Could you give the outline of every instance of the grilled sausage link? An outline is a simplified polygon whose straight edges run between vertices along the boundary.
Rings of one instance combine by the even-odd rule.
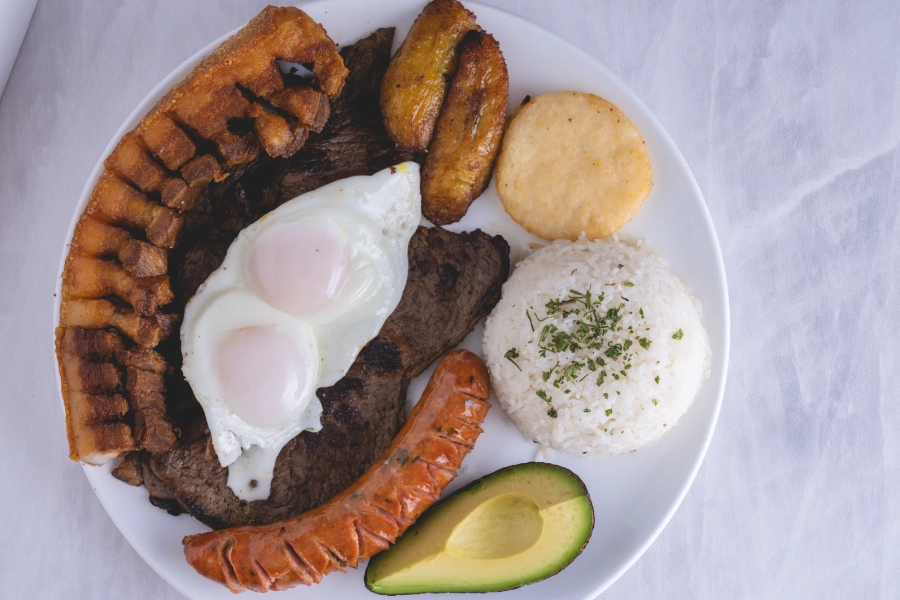
[[[444,487],[451,481],[482,430],[480,426],[489,408],[489,376],[483,361],[468,351],[458,350],[448,354],[438,365],[420,400],[388,450],[357,482],[324,505],[293,518],[261,526],[243,526],[186,537],[183,542],[186,559],[199,573],[228,587],[232,592],[282,590],[301,584],[319,583],[323,576],[336,569],[343,571],[387,548],[428,508],[438,500]]]
[[[461,220],[471,204],[487,188],[498,154],[506,117],[509,83],[507,67],[498,43],[492,35],[476,30],[467,33],[460,45],[459,67],[451,83],[446,100],[439,116],[422,174],[422,208],[424,216],[437,225],[445,225]]]

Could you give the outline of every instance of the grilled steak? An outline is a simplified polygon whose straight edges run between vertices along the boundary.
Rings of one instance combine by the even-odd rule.
[[[457,234],[440,229],[420,229],[412,238],[409,249],[410,273],[400,304],[386,322],[380,334],[364,348],[344,378],[331,387],[316,391],[323,405],[322,431],[301,433],[284,447],[276,464],[270,497],[263,501],[246,502],[237,498],[227,486],[227,469],[220,466],[208,433],[170,452],[152,458],[152,470],[173,496],[199,520],[214,528],[236,525],[267,523],[298,514],[323,503],[355,481],[389,445],[404,421],[407,383],[442,354],[459,343],[495,305],[509,270],[509,247],[500,236],[492,237],[479,231]]]
[[[438,229],[419,229],[409,244],[409,278],[399,305],[378,336],[365,347],[342,380],[317,392],[324,408],[320,433],[303,433],[286,445],[277,461],[269,499],[251,502],[239,500],[226,485],[228,471],[219,465],[202,411],[183,379],[175,375],[166,383],[169,414],[182,434],[175,450],[145,457],[143,480],[153,503],[173,513],[182,508],[213,528],[242,524],[272,522],[320,505],[355,481],[389,445],[404,421],[406,391],[409,380],[463,339],[498,300],[509,270],[509,247],[503,239],[478,232],[455,234]],[[169,258],[175,309],[179,311],[209,274],[219,266],[238,231],[285,201],[340,178],[374,172],[416,156],[398,150],[386,135],[379,108],[380,82],[389,61],[393,29],[382,29],[340,52],[350,72],[341,95],[332,103],[330,119],[320,135],[311,135],[305,146],[287,161],[261,154],[250,164],[222,182],[208,185],[185,220],[184,234]],[[175,336],[159,348],[180,376],[180,345]]]

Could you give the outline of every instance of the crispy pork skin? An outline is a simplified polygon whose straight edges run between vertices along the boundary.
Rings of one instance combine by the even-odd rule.
[[[84,340],[93,331],[118,335],[121,346],[154,348],[172,333],[180,317],[169,306],[175,298],[168,275],[171,250],[179,244],[186,216],[208,185],[238,174],[261,155],[287,159],[303,145],[310,130],[320,131],[330,112],[329,101],[341,93],[348,71],[335,46],[322,27],[297,8],[269,7],[202,61],[184,80],[172,88],[112,151],[76,227],[63,272],[60,325],[57,331],[57,349],[71,458],[98,465],[139,447],[155,453],[170,450],[177,440],[166,406],[166,372],[122,363],[119,351],[101,359],[87,352]],[[316,85],[282,73],[277,60],[312,66]]]

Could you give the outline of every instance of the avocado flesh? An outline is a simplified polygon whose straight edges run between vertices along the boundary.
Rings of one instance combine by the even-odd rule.
[[[366,569],[366,585],[372,592],[391,595],[430,592],[482,592],[512,589],[549,577],[568,565],[583,549],[593,528],[593,512],[585,487],[575,474],[564,468],[544,463],[526,463],[505,468],[472,483],[433,507],[390,549],[374,557]]]

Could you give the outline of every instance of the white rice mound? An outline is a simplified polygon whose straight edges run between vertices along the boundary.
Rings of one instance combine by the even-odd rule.
[[[658,440],[688,409],[709,372],[710,351],[707,333],[702,325],[700,305],[687,286],[670,271],[664,259],[641,243],[633,244],[611,239],[590,241],[583,238],[575,242],[558,241],[538,250],[518,265],[503,289],[501,300],[487,320],[483,343],[495,393],[504,409],[530,440],[572,454],[615,455],[635,450]],[[570,290],[583,293],[589,290],[597,315],[606,316],[609,309],[617,309],[618,320],[605,318],[608,329],[599,339],[602,348],[540,352],[554,338],[551,326],[541,344],[542,331],[551,324],[564,333],[576,332],[579,319],[584,323],[586,308],[577,301],[564,304],[562,309],[548,316],[547,302],[572,298]],[[566,379],[559,381],[565,367],[574,364]],[[615,346],[621,351],[616,358],[605,353]],[[563,310],[581,309],[564,317]],[[607,372],[598,386],[601,371]]]

